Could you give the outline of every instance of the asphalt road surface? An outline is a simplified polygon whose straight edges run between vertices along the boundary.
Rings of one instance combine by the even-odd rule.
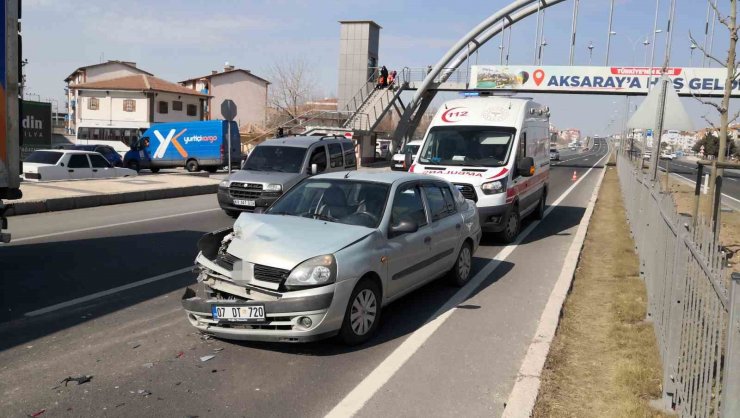
[[[670,172],[686,179],[694,185],[696,181],[697,171],[697,167],[696,163],[682,159],[675,160],[660,160],[660,165],[664,170],[667,166]],[[730,202],[736,205],[740,204],[740,171],[734,170],[725,170],[723,178],[722,193],[725,198],[729,198]],[[709,173],[711,169],[705,168],[704,172]]]
[[[196,240],[205,232],[230,225],[234,221],[219,210],[214,195],[192,197],[15,217],[10,220],[14,243],[0,248],[2,310],[0,323],[0,416],[24,416],[45,410],[46,416],[189,416],[321,417],[341,403],[360,408],[358,416],[467,416],[500,415],[528,347],[604,163],[608,147],[603,140],[587,152],[565,152],[551,171],[549,203],[557,202],[543,222],[526,221],[532,231],[516,246],[503,247],[486,236],[474,259],[474,272],[484,279],[462,302],[457,303],[458,290],[437,281],[394,303],[384,311],[382,327],[375,339],[363,346],[348,348],[332,340],[300,345],[248,343],[203,339],[188,323],[179,303],[184,286],[195,282],[188,270],[193,264]],[[374,374],[376,390],[362,394],[368,399],[363,407],[347,396],[382,363],[396,365]],[[66,377],[93,375],[88,383],[61,383]],[[434,331],[422,336],[431,320],[442,322]],[[210,360],[200,361],[205,355],[216,355]]]

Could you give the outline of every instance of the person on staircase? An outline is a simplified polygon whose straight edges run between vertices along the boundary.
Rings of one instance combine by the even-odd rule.
[[[394,69],[393,71],[391,71],[387,79],[388,88],[391,89],[395,88],[394,87],[394,83],[396,78],[397,73]]]

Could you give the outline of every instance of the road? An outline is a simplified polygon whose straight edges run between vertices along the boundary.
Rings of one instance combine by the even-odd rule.
[[[660,163],[661,168],[665,169],[667,165],[670,172],[683,178],[688,180],[691,184],[695,184],[697,173],[697,167],[696,163],[683,159],[672,160],[674,161],[665,160],[661,160]],[[737,206],[740,202],[740,171],[734,170],[725,170],[722,188],[722,193],[726,199],[729,198],[730,202]],[[705,174],[709,172],[705,167]]]
[[[202,233],[230,225],[233,221],[218,209],[213,195],[209,195],[16,217],[11,221],[14,244],[0,248],[2,315],[0,322],[0,416],[24,416],[43,410],[50,416],[188,416],[321,417],[340,404],[359,409],[358,416],[485,416],[500,415],[586,206],[592,194],[608,148],[603,141],[588,152],[564,154],[561,162],[552,166],[549,200],[552,210],[543,222],[526,222],[529,232],[517,245],[505,247],[486,237],[475,256],[473,273],[483,281],[467,295],[440,282],[430,284],[386,308],[379,335],[364,346],[348,348],[331,340],[303,345],[266,344],[203,340],[188,323],[179,303],[184,286],[195,281],[187,269],[193,265],[196,241]],[[65,377],[92,374],[93,380],[84,384],[59,384]],[[359,385],[375,389],[347,397]],[[216,357],[204,362],[199,357],[212,354]]]

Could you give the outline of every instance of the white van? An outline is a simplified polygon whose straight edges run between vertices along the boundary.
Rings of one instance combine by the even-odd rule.
[[[480,221],[484,231],[497,233],[501,240],[508,243],[514,241],[520,230],[521,219],[531,214],[539,219],[544,215],[546,198],[549,186],[549,109],[527,98],[493,97],[477,97],[446,102],[436,114],[426,134],[420,151],[415,157],[411,172],[438,176],[455,184],[465,197],[476,202],[479,211]]]

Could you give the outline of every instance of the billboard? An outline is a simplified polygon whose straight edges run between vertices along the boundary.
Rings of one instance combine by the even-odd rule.
[[[653,68],[651,77],[651,67],[609,67],[587,66],[494,66],[481,65],[471,67],[470,89],[513,91],[544,93],[614,94],[631,95],[646,95],[650,89],[656,85],[662,72],[661,68]],[[727,73],[725,68],[699,68],[671,67],[664,72],[670,77],[679,96],[722,96]],[[740,97],[740,83],[733,81],[732,97]]]
[[[51,127],[52,123],[51,118],[52,112],[51,103],[28,101],[22,101],[21,104],[22,109],[21,113],[22,117],[21,124],[21,158],[23,159],[35,150],[51,148]]]

